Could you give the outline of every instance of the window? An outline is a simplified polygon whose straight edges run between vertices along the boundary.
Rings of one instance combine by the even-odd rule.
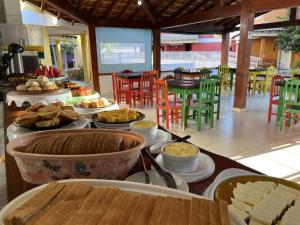
[[[136,64],[145,63],[145,44],[143,43],[101,43],[100,46],[100,51],[101,63],[104,64]]]

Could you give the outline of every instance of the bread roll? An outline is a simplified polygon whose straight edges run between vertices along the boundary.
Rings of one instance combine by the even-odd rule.
[[[16,88],[16,90],[21,91],[27,91],[27,86],[25,85],[18,85]]]
[[[47,76],[41,75],[42,76],[38,76],[37,81],[41,83],[48,82],[49,80]]]
[[[33,87],[29,87],[28,90],[29,91],[40,91],[43,89],[41,87],[37,86],[31,86]]]
[[[26,84],[27,87],[39,87],[40,85],[38,81],[34,79],[31,79],[27,81]]]

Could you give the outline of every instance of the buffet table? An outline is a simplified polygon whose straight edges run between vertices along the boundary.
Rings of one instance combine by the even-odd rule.
[[[217,155],[213,153],[201,149],[202,152],[210,156],[214,161],[216,166],[214,174],[210,177],[202,181],[190,184],[189,183],[190,192],[202,195],[206,189],[213,181],[218,174],[226,169],[231,168],[238,168],[243,169],[249,171],[258,173],[258,172],[239,163],[225,157]],[[5,161],[6,167],[7,191],[7,195],[8,201],[10,201],[18,196],[24,192],[31,189],[37,185],[30,184],[23,181],[21,177],[14,158],[6,153],[5,155],[6,159]],[[7,138],[6,131],[8,127],[12,122],[14,118],[22,108],[19,108],[14,105],[9,106],[6,104],[4,104],[4,130],[6,139],[5,140],[6,145],[8,142]],[[135,172],[143,170],[140,162],[139,161],[136,167]],[[172,134],[173,140],[179,137],[173,134]],[[149,168],[150,170],[150,166],[148,163]]]

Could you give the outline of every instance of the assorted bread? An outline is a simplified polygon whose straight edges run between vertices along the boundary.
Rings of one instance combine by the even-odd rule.
[[[81,103],[76,103],[75,105],[76,107],[87,108],[102,108],[111,106],[113,102],[113,100],[109,100],[105,98],[98,98],[94,99],[90,99],[92,100],[85,99],[80,102]]]
[[[257,181],[259,182],[250,182],[243,184],[238,183],[233,192],[234,197],[231,200],[231,205],[229,205],[229,210],[235,212],[240,218],[244,220],[250,225],[271,225],[275,224],[282,225],[294,225],[299,224],[300,218],[300,191],[280,184],[276,184],[272,182]]]
[[[171,197],[166,197],[149,195],[123,191],[116,188],[97,187],[88,185],[83,183],[71,183],[67,184],[59,183],[50,183],[42,190],[5,217],[4,222],[5,225],[82,225],[95,225],[99,224],[112,225],[118,224],[127,225],[164,225],[168,224],[173,225],[197,225],[201,224],[208,225],[230,225],[227,205],[224,201],[216,202],[204,199],[196,198],[189,200]]]
[[[28,108],[15,118],[15,123],[21,126],[26,127],[33,127],[44,128],[57,126],[61,123],[67,122],[74,121],[79,119],[79,115],[74,111],[69,109],[65,109],[60,103],[54,103],[49,105],[45,105],[40,103],[33,105]]]
[[[59,135],[55,135],[37,140],[30,145],[25,148],[19,149],[18,150],[26,153],[60,155],[74,155],[93,154],[110,153],[128,150],[134,148],[140,144],[134,139],[130,140],[126,140],[121,136],[102,133],[96,132],[92,132],[86,133],[69,134]]]
[[[124,108],[126,109],[114,110],[102,112],[99,112],[97,115],[98,121],[104,123],[114,123],[131,122],[137,120],[139,114],[137,111],[131,110]]]
[[[46,76],[40,75],[42,76],[37,77],[37,79],[31,79],[26,82],[26,84],[21,84],[16,87],[16,90],[19,91],[41,91],[56,90],[57,88],[55,82],[49,81],[49,80]]]

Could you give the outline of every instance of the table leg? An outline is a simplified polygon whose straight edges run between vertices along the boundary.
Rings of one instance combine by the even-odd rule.
[[[133,84],[134,83],[130,80],[128,81],[129,93],[129,106],[132,107],[132,100],[131,102],[132,98]]]

